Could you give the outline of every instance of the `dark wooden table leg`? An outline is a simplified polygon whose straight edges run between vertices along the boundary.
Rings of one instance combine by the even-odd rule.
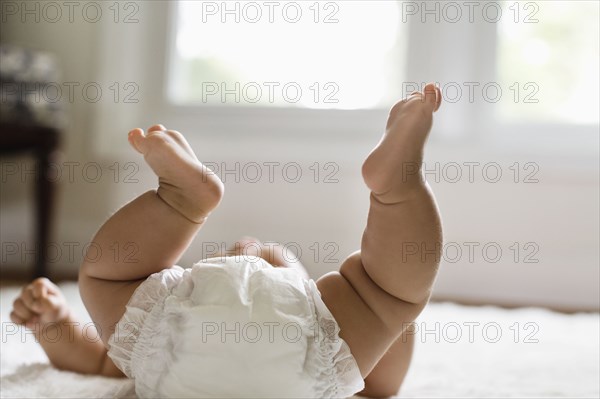
[[[36,255],[33,273],[34,277],[48,276],[48,251],[55,200],[56,178],[52,172],[52,165],[58,158],[61,139],[61,131],[51,127],[17,123],[0,122],[0,154],[33,153],[37,163],[36,167],[35,192],[35,241]]]
[[[38,175],[36,181],[36,237],[37,255],[35,261],[34,274],[34,278],[41,277],[49,277],[48,262],[48,254],[50,231],[53,215],[55,195],[55,182],[50,174],[51,170],[50,166],[56,157],[56,153],[53,148],[49,150],[37,150],[37,171]]]

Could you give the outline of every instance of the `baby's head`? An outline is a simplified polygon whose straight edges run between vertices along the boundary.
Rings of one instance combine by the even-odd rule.
[[[282,267],[294,269],[300,273],[304,279],[310,279],[309,274],[292,250],[276,242],[269,242],[263,243],[255,237],[247,236],[243,236],[231,247],[223,253],[218,254],[219,257],[231,256],[235,256],[247,258],[257,257],[261,258],[274,267]]]
[[[263,243],[255,237],[247,236],[243,236],[231,247],[224,253],[221,253],[220,256],[234,256],[255,257],[259,257],[263,259],[273,266],[278,267],[293,267],[290,264],[294,257],[290,251],[278,243],[272,242]]]

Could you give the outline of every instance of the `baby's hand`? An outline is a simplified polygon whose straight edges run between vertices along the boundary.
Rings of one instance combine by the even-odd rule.
[[[66,301],[59,288],[49,280],[45,278],[38,278],[23,288],[19,297],[13,302],[13,310],[10,314],[10,319],[15,323],[34,330],[48,323],[58,322],[67,318],[69,314],[69,310]]]

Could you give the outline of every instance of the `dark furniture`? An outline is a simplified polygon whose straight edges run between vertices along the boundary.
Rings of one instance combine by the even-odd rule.
[[[30,152],[36,159],[36,170],[34,182],[35,186],[35,244],[36,252],[33,277],[48,277],[48,249],[50,241],[50,230],[54,207],[55,183],[49,175],[51,163],[55,161],[56,155],[60,140],[60,133],[56,128],[32,125],[21,125],[13,123],[0,123],[0,155]]]
[[[48,250],[50,243],[51,222],[55,203],[55,177],[50,176],[51,166],[55,159],[60,142],[61,130],[65,123],[62,100],[48,97],[47,87],[59,85],[59,73],[55,57],[48,53],[14,46],[0,45],[0,156],[22,153],[29,153],[36,158],[36,172],[33,180],[28,176],[24,183],[34,182],[35,186],[35,263],[33,273],[34,277],[47,276],[49,272],[48,267]],[[23,178],[15,183],[22,184]],[[2,190],[10,184],[3,184]],[[1,237],[3,241],[10,238]]]

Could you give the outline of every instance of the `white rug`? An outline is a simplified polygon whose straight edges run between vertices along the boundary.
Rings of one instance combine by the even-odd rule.
[[[540,309],[505,310],[493,307],[469,307],[445,303],[429,305],[413,328],[417,341],[414,359],[401,393],[405,397],[600,397],[600,319],[598,314],[563,315]],[[17,288],[0,289],[0,313],[2,325],[2,339],[0,355],[0,397],[5,398],[30,398],[37,397],[54,398],[113,397],[118,398],[135,397],[129,380],[85,376],[57,370],[50,366],[41,348],[35,343],[32,335],[9,322],[9,313],[12,303],[18,292]],[[60,285],[82,322],[89,321],[74,283]]]

